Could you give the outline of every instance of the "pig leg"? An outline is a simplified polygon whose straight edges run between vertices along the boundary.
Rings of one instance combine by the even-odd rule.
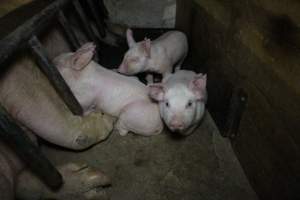
[[[176,72],[181,69],[181,67],[187,55],[186,53],[179,61],[175,66],[174,71],[175,72]]]
[[[43,104],[32,102],[28,102],[26,107],[24,106],[18,105],[17,113],[12,113],[12,116],[31,130],[38,135],[44,139],[52,143],[68,148],[76,150],[81,150],[87,148],[96,143],[97,143],[107,137],[112,127],[113,118],[109,116],[103,115],[99,113],[92,113],[86,116],[82,117],[74,116],[68,112],[60,112],[55,108],[53,104],[49,104],[48,107],[41,105]],[[39,110],[39,112],[31,113],[35,110]]]
[[[26,200],[51,199],[62,199],[66,200],[71,199],[83,200],[94,199],[108,199],[105,192],[100,186],[106,186],[110,184],[110,180],[100,171],[96,169],[91,168],[84,164],[69,163],[58,168],[63,177],[64,181],[64,185],[57,191],[53,191],[49,189],[35,176],[29,171],[25,170],[19,175],[17,180],[16,195],[18,198]]]
[[[26,200],[51,199],[66,199],[64,200],[73,199],[83,200],[94,199],[107,199],[105,191],[100,187],[103,186],[109,185],[110,181],[101,171],[91,168],[86,165],[73,164],[68,164],[58,168],[64,179],[64,185],[59,190],[54,192],[50,190],[33,174],[27,170],[22,170],[23,166],[17,157],[10,152],[5,150],[5,152],[1,151],[5,145],[1,145],[0,158],[0,200],[13,200],[15,197]],[[20,165],[16,165],[19,161]],[[17,194],[14,194],[15,190]]]
[[[6,176],[3,172],[0,172],[0,199],[3,200],[13,200],[14,198],[13,188],[13,184],[10,182],[8,180]],[[5,163],[1,163],[0,161],[0,165],[2,165]]]
[[[92,168],[84,164],[66,164],[58,168],[63,177],[64,185],[57,191],[50,191],[30,170],[24,170],[24,166],[16,154],[6,145],[0,139],[0,200],[12,200],[16,197],[22,199],[28,199],[32,200],[43,199],[62,199],[66,200],[71,199],[85,200],[92,199],[107,199],[105,192],[100,186],[104,186],[109,185],[110,181],[101,171]]]
[[[183,131],[182,135],[187,136],[193,133],[198,126],[200,124],[196,124],[192,126],[184,132]]]
[[[14,176],[15,174],[11,165],[10,161],[6,158],[5,154],[6,153],[1,151],[0,154],[0,199],[3,200],[13,200],[14,198]]]
[[[24,167],[24,166],[17,156],[13,151],[11,151],[10,147],[0,140],[0,199],[3,200],[11,200],[15,199],[14,191],[15,187],[15,179],[17,175]]]
[[[143,101],[136,101],[126,106],[123,110],[119,117],[119,119],[117,123],[116,128],[119,132],[119,134],[123,136],[125,135],[130,131],[137,134],[145,136],[157,135],[158,134],[162,132],[163,126],[159,113],[158,106],[155,104],[145,100],[141,100]]]
[[[83,117],[73,115],[65,105],[63,101],[59,97],[53,88],[31,60],[25,56],[15,61],[0,81],[0,101],[13,118],[44,139],[51,143],[68,148],[76,150],[81,150],[99,142],[108,136],[113,127],[113,120],[110,116],[93,113]]]

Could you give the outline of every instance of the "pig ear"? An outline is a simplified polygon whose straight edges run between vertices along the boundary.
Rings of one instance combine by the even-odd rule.
[[[133,37],[133,33],[131,29],[127,29],[126,34],[127,41],[129,48],[133,48],[131,47],[135,46],[136,43]]]
[[[147,58],[150,58],[151,56],[151,40],[147,38],[146,37],[142,43],[142,46]]]
[[[92,43],[86,43],[75,52],[71,57],[71,67],[76,70],[81,70],[88,65],[91,61],[93,57],[95,50],[96,46]]]
[[[149,89],[149,96],[153,99],[157,101],[163,101],[164,99],[164,92],[165,94],[164,88],[162,84],[157,83],[155,84],[150,84],[147,86]]]
[[[199,75],[198,73],[190,83],[190,88],[194,93],[195,94],[197,99],[200,100],[205,100],[206,98],[206,86],[207,78],[206,74],[202,74],[200,73]]]

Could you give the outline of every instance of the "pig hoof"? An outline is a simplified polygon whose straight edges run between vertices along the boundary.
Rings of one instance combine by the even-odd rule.
[[[89,142],[90,143],[88,139],[88,136],[84,135],[79,135],[76,139],[76,143],[81,146],[88,146]]]
[[[126,136],[128,133],[128,131],[123,129],[119,130],[118,131],[121,136]]]
[[[125,127],[120,119],[119,119],[116,124],[115,129],[116,130],[118,131],[121,136],[124,136],[128,134],[128,131]]]
[[[19,175],[18,179],[17,184],[16,194],[18,198],[23,199],[33,199],[31,200],[40,199],[66,199],[64,200],[72,199],[85,200],[98,199],[102,200],[108,198],[104,189],[102,186],[107,186],[111,184],[109,178],[100,171],[96,169],[92,168],[85,164],[80,164],[70,163],[57,168],[63,176],[64,183],[62,187],[57,191],[53,191],[49,189],[36,177],[29,171],[25,171]]]

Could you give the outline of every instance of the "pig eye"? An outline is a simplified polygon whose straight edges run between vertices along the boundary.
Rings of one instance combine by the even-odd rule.
[[[169,102],[167,102],[169,101],[165,102],[166,107],[169,107]]]
[[[192,107],[193,103],[192,101],[188,101],[187,106],[186,104],[186,108],[188,108]]]

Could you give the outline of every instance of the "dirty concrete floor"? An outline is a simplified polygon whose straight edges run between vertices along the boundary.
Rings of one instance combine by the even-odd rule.
[[[117,132],[113,132],[107,140],[93,147],[86,151],[79,153],[44,145],[43,150],[50,159],[56,164],[60,164],[72,161],[76,162],[81,161],[86,162],[92,166],[100,168],[108,175],[112,178],[112,187],[106,188],[111,200],[200,200],[252,200],[257,198],[249,184],[231,148],[229,141],[221,136],[209,114],[207,113],[201,125],[191,136],[181,139],[174,138],[168,131],[164,131],[161,135],[149,137],[144,137],[131,134],[124,137],[120,136]]]

